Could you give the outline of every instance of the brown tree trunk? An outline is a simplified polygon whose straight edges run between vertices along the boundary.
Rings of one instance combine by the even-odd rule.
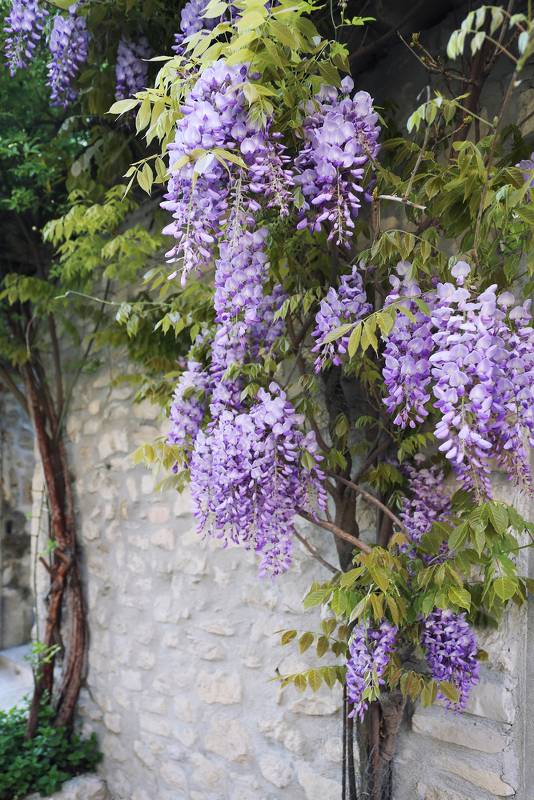
[[[34,736],[37,728],[39,708],[45,694],[52,699],[56,654],[50,649],[61,645],[61,627],[64,609],[67,610],[69,631],[64,659],[64,669],[57,700],[55,725],[71,725],[83,677],[87,642],[85,608],[77,556],[73,496],[65,449],[50,396],[39,378],[44,373],[40,364],[31,363],[23,369],[29,408],[32,419],[42,465],[51,521],[51,537],[54,543],[50,566],[46,565],[50,576],[50,587],[47,599],[47,613],[42,644],[46,649],[40,660],[35,677],[35,687],[30,710],[26,734],[28,738]]]

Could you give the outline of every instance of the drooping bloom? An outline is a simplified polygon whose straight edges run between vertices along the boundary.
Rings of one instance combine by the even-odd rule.
[[[115,96],[117,100],[125,99],[130,97],[148,85],[148,64],[145,59],[150,58],[151,52],[148,42],[144,36],[139,41],[135,42],[122,38],[119,42],[116,63],[116,79]]]
[[[261,554],[260,573],[275,575],[287,570],[291,562],[292,534],[298,507],[324,507],[325,499],[322,474],[314,434],[303,434],[301,428],[303,419],[298,415],[282,390],[272,383],[267,392],[261,388],[250,411],[222,410],[216,420],[197,436],[190,466],[192,495],[195,514],[201,531],[228,542],[239,543]],[[302,467],[300,458],[304,449],[314,457],[315,465],[309,470]]]
[[[169,147],[170,178],[163,207],[172,213],[173,221],[163,232],[175,238],[176,244],[166,255],[172,261],[182,257],[182,283],[190,271],[209,262],[219,241],[237,239],[243,230],[254,226],[256,214],[261,207],[258,197],[281,209],[287,206],[291,184],[291,172],[286,168],[287,158],[278,139],[270,134],[269,127],[259,128],[249,121],[247,101],[240,85],[248,78],[248,67],[240,65],[228,66],[224,61],[216,61],[200,75],[182,107],[183,116],[177,123],[175,140]],[[191,154],[198,150],[211,151],[196,161]],[[225,160],[223,151],[231,152],[233,158]]]
[[[180,32],[176,34],[174,44],[172,48],[175,53],[179,54],[183,53],[184,47],[184,42],[186,38],[202,30],[208,31],[213,29],[221,18],[207,18],[203,17],[208,1],[209,0],[188,0],[182,8],[180,18]]]
[[[355,220],[358,215],[367,186],[363,186],[365,167],[379,153],[377,141],[379,134],[378,115],[373,111],[372,99],[368,93],[361,91],[350,97],[354,85],[351,78],[345,77],[339,90],[331,86],[324,86],[314,100],[309,102],[306,108],[307,114],[303,124],[304,144],[295,162],[298,173],[294,182],[300,187],[302,194],[301,218],[298,227],[302,229],[307,227],[313,232],[318,232],[324,227],[328,232],[328,239],[339,245],[349,246]]]
[[[463,284],[470,267],[462,261],[452,270],[457,283],[437,284],[438,302],[432,313],[434,352],[430,357],[435,405],[441,414],[434,433],[442,443],[439,448],[449,460],[466,488],[473,489],[479,497],[491,496],[490,477],[492,458],[496,458],[516,481],[530,485],[530,470],[523,442],[524,435],[534,444],[534,420],[532,411],[534,399],[534,336],[529,303],[513,308],[514,298],[509,292],[497,297],[495,284],[476,297]]]
[[[45,20],[48,14],[47,9],[37,0],[12,0],[11,7],[5,21],[5,52],[10,73],[12,77],[18,69],[25,68],[31,63],[37,45],[42,35]]]
[[[317,340],[312,352],[319,352],[315,365],[316,372],[321,371],[328,360],[335,365],[341,365],[342,356],[346,354],[349,340],[351,333],[346,334],[331,342],[324,343],[327,336],[343,324],[357,322],[372,313],[372,306],[367,300],[361,273],[356,265],[351,274],[342,276],[339,288],[330,288],[325,298],[321,301],[318,313],[315,318],[315,328],[312,335]]]
[[[459,700],[455,704],[441,694],[437,695],[445,700],[447,707],[457,710],[463,710],[467,703],[471,689],[479,681],[479,663],[477,659],[477,646],[476,637],[465,619],[465,613],[457,614],[451,611],[436,608],[422,623],[421,643],[426,652],[427,662],[434,680],[451,682],[459,692]]]
[[[72,86],[79,73],[81,67],[86,61],[88,52],[89,36],[85,18],[77,13],[78,4],[74,4],[69,8],[67,16],[59,14],[55,16],[49,44],[51,55],[51,59],[48,65],[48,83],[50,88],[52,105],[65,108],[76,100],[78,91]]]
[[[525,181],[528,185],[530,189],[534,189],[534,151],[529,158],[521,160],[516,166],[523,171],[523,176]],[[527,197],[530,201],[531,193],[530,191],[527,193]]]
[[[207,405],[205,396],[210,384],[209,376],[198,361],[189,360],[186,368],[180,377],[173,396],[173,400],[170,411],[170,420],[171,424],[167,440],[170,445],[177,445],[190,451],[195,441],[203,420]]]
[[[385,620],[377,627],[372,627],[366,622],[360,624],[354,629],[349,644],[349,657],[347,661],[347,671],[346,680],[348,700],[354,706],[349,716],[358,716],[362,721],[369,704],[369,693],[374,692],[376,697],[380,687],[385,683],[384,675],[391,654],[395,648],[396,639],[398,628]]]
[[[446,488],[443,470],[437,465],[422,466],[407,464],[402,467],[408,478],[408,484],[409,498],[405,500],[399,516],[410,539],[414,543],[418,543],[424,535],[430,531],[434,522],[444,521],[449,517],[451,510],[450,492]]]

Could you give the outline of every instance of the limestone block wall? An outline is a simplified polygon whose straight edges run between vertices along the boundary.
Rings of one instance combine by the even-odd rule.
[[[29,421],[10,394],[0,389],[0,649],[19,645],[29,641],[33,616],[31,582],[30,543],[30,514],[32,507],[32,497],[31,484],[34,465],[33,438]]]
[[[198,538],[186,495],[157,491],[154,477],[141,466],[134,466],[130,454],[137,445],[154,440],[166,427],[154,406],[132,404],[129,387],[108,390],[111,375],[106,372],[82,386],[68,428],[82,538],[89,613],[90,647],[87,687],[82,696],[81,713],[85,728],[97,731],[105,757],[100,770],[114,800],[341,800],[341,689],[301,695],[291,687],[281,690],[273,679],[276,672],[296,671],[313,662],[313,654],[297,655],[294,649],[280,648],[277,630],[316,628],[316,611],[302,612],[301,600],[312,579],[325,578],[325,570],[297,546],[294,569],[276,582],[258,578],[254,555]],[[513,611],[502,631],[479,634],[491,658],[466,714],[458,715],[437,707],[425,711],[417,707],[402,729],[395,772],[395,800],[488,800],[502,796],[530,800],[528,746],[533,732],[529,725],[529,629],[527,612]],[[307,530],[324,556],[335,562],[334,546],[327,536]]]
[[[317,626],[316,614],[302,612],[301,600],[312,579],[328,574],[297,547],[294,570],[275,582],[258,578],[254,555],[201,540],[195,531],[187,496],[156,492],[154,478],[141,466],[134,466],[129,454],[138,445],[154,439],[163,428],[156,409],[148,405],[133,406],[128,387],[108,391],[109,375],[104,374],[82,388],[68,427],[81,526],[87,584],[90,634],[88,689],[82,697],[82,713],[86,726],[97,731],[105,756],[102,771],[114,800],[336,800],[340,799],[341,717],[341,690],[324,690],[315,695],[301,695],[291,687],[281,690],[274,680],[276,668],[283,673],[303,669],[314,657],[296,656],[294,649],[280,648],[278,630],[286,628],[309,629]],[[314,540],[325,556],[335,561],[334,547],[328,536],[318,533]]]

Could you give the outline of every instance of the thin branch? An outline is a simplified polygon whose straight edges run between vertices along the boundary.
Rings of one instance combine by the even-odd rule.
[[[420,0],[397,24],[371,44],[354,52],[349,59],[351,63],[359,59],[368,57],[372,55],[377,51],[391,39],[395,37],[402,27],[408,23],[419,11],[423,6],[427,4],[426,0]]]
[[[311,554],[312,556],[330,571],[334,574],[339,574],[339,570],[329,562],[323,558],[317,549],[303,536],[295,530],[294,535]]]
[[[372,548],[364,542],[348,533],[334,524],[315,517],[313,515],[301,508],[297,508],[297,513],[306,520],[332,533],[337,537],[352,544],[363,552],[368,554],[372,552]]]
[[[56,389],[57,416],[61,419],[64,400],[64,395],[62,374],[61,361],[61,356],[54,316],[50,312],[48,319],[49,330],[52,347],[52,356],[54,365]]]
[[[427,208],[425,205],[421,205],[408,200],[404,197],[400,197],[395,195],[379,195],[377,199],[382,200],[391,201],[403,204],[423,211]]]
[[[374,505],[393,521],[403,533],[406,533],[405,528],[400,519],[383,503],[376,497],[365,490],[355,483],[341,476],[327,470],[326,473],[347,486],[363,497],[369,502]]]

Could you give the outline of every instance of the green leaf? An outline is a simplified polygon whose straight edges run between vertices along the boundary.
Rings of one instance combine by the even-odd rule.
[[[456,550],[462,545],[466,538],[469,530],[468,525],[466,521],[455,528],[449,538],[449,546],[451,550]]]
[[[456,605],[469,611],[471,606],[471,595],[466,589],[454,586],[449,589],[448,594],[450,601]]]
[[[439,690],[442,695],[453,703],[457,703],[459,699],[459,691],[456,686],[451,683],[447,681],[441,681],[439,684]]]
[[[113,104],[107,113],[110,114],[122,114],[134,108],[139,104],[139,100],[133,99],[125,99],[117,101]]]
[[[505,504],[494,501],[492,501],[487,504],[489,515],[489,517],[494,528],[497,533],[502,534],[506,532],[509,526],[509,519],[508,510]]]
[[[348,354],[351,359],[357,351],[359,346],[362,333],[362,325],[360,322],[354,329],[351,334],[349,339],[348,346]]]
[[[311,689],[315,692],[320,688],[322,681],[320,670],[311,670],[308,674],[308,682]]]
[[[320,657],[324,656],[329,649],[329,641],[327,636],[320,636],[317,642],[316,649],[317,656]]]
[[[510,577],[502,576],[494,580],[492,585],[495,593],[503,602],[505,602],[513,597],[517,590],[518,586],[517,580]]]
[[[282,645],[286,645],[288,644],[295,639],[297,635],[297,631],[295,630],[287,630],[282,634],[281,639],[281,643]]]
[[[309,632],[305,632],[299,639],[299,649],[300,653],[304,653],[313,643],[315,637],[313,633]]]

